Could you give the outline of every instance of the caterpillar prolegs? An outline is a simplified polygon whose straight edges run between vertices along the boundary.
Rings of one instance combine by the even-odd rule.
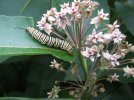
[[[42,44],[47,44],[45,45],[52,46],[58,48],[59,48],[66,51],[70,54],[72,54],[73,50],[73,46],[71,44],[64,40],[57,38],[52,37],[44,34],[37,30],[32,27],[28,27],[26,30],[28,33],[32,35],[32,37],[33,37],[37,40]]]

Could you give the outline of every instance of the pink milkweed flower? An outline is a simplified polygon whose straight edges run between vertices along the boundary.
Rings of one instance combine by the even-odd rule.
[[[107,33],[106,32],[103,36],[103,40],[102,43],[106,44],[112,41],[113,40],[112,36],[114,35]]]
[[[111,62],[112,66],[120,65],[118,61],[117,61],[120,57],[121,59],[121,55],[113,54],[112,56],[108,51],[106,52],[102,52],[102,53],[104,57],[105,58]]]
[[[38,24],[37,27],[39,27],[40,30],[44,30],[49,36],[50,34],[51,33],[53,28],[52,29],[52,25],[48,23],[43,21],[43,20],[39,21],[36,23]]]
[[[109,32],[110,33],[111,33],[116,29],[120,27],[121,26],[117,24],[117,20],[112,24],[107,24],[107,25]]]
[[[52,9],[48,10],[46,14],[43,14],[43,16],[48,22],[52,24],[55,23],[56,20],[55,15],[59,12],[57,12],[56,8],[50,8]]]
[[[121,32],[119,29],[116,29],[112,32],[114,43],[119,43],[124,39],[127,37],[123,34]]]
[[[57,11],[56,8],[52,7],[54,8],[51,8],[51,9],[47,11],[47,15],[52,16],[56,15]]]
[[[60,12],[62,12],[66,15],[68,13],[70,13],[71,8],[69,7],[69,3],[63,3],[65,4],[61,5],[60,4],[61,8]]]
[[[74,0],[74,3],[73,1],[71,6],[74,7],[79,7],[81,3],[81,1],[79,0]]]
[[[94,30],[93,28],[93,31],[91,35],[88,35],[87,39],[87,43],[91,44],[92,43],[96,43],[104,41],[103,40],[102,36],[103,38],[102,32],[97,33],[95,28]]]
[[[57,12],[56,18],[56,22],[57,26],[63,29],[65,29],[67,25],[70,25],[70,21],[69,20],[64,12],[59,12],[58,14]]]
[[[134,79],[134,68],[129,68],[128,66],[124,68],[123,69],[125,73],[124,76],[129,76],[127,77],[132,76]]]
[[[92,19],[91,20],[90,24],[95,24],[95,27],[98,28],[100,24],[103,20],[108,20],[107,16],[110,15],[108,13],[104,13],[102,8],[99,12],[98,10],[98,16],[97,16]]]
[[[94,61],[95,57],[99,57],[101,55],[97,52],[99,51],[94,48],[95,47],[89,48],[87,46],[85,51],[81,51],[81,53],[84,57],[89,58],[92,60],[90,61]]]

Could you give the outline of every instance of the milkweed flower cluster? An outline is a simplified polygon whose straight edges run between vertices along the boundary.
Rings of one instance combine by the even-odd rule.
[[[75,54],[80,54],[83,59],[89,59],[92,64],[88,66],[90,70],[89,73],[89,77],[88,74],[87,74],[84,86],[80,86],[79,87],[80,83],[74,85],[79,86],[78,90],[81,91],[77,93],[71,91],[71,95],[77,94],[76,95],[74,96],[80,98],[81,95],[78,94],[82,91],[81,87],[85,87],[86,85],[86,89],[91,89],[90,92],[92,96],[97,96],[97,91],[104,92],[105,90],[104,86],[101,84],[97,85],[97,79],[96,75],[95,78],[90,78],[94,76],[93,73],[97,74],[96,69],[102,69],[100,68],[108,69],[117,68],[117,70],[119,65],[121,67],[127,64],[133,62],[133,59],[124,59],[126,55],[130,52],[134,52],[134,46],[126,41],[126,35],[123,34],[120,30],[120,24],[119,26],[117,19],[113,24],[109,24],[105,23],[109,20],[108,16],[110,15],[103,10],[104,9],[98,10],[98,11],[95,17],[93,17],[93,12],[96,11],[96,10],[99,5],[99,3],[94,1],[88,0],[74,0],[73,2],[69,3],[65,3],[59,6],[61,7],[59,11],[55,8],[50,8],[52,9],[48,10],[46,14],[43,14],[43,16],[40,21],[37,22],[37,28],[38,26],[40,30],[43,30],[49,35],[55,34],[56,35],[60,38],[67,41],[72,45],[76,52],[80,52]],[[134,77],[134,69],[129,67],[125,67],[127,68],[121,68],[124,72],[126,76],[130,76]],[[108,78],[105,79],[110,82],[110,83],[114,81],[119,81],[119,77],[116,73],[112,75],[108,75]],[[55,59],[53,62],[52,60],[50,67],[58,70],[61,69],[63,70],[63,67],[61,67],[61,64],[57,63]],[[78,75],[79,71],[76,67],[71,68],[74,69],[72,74],[76,76],[80,79],[81,85],[83,85],[79,75]],[[67,39],[63,36],[66,35]],[[76,66],[75,63],[74,66]],[[51,93],[48,94],[51,95]],[[101,27],[103,26],[104,28]],[[92,87],[94,88],[89,88]]]
[[[65,3],[59,6],[61,7],[60,11],[57,11],[56,8],[52,8],[49,10],[48,10],[46,14],[43,14],[43,16],[40,21],[37,22],[37,28],[38,26],[40,30],[44,30],[48,35],[55,34],[61,38],[62,36],[62,34],[60,34],[59,30],[63,30],[67,36],[68,36],[69,40],[74,47],[78,47],[76,46],[81,44],[79,43],[82,43],[82,37],[84,37],[84,30],[86,22],[90,16],[91,16],[93,11],[96,9],[99,4],[100,3],[94,2],[96,1],[86,0],[81,1],[79,0],[74,0],[74,2],[70,3]],[[81,39],[79,39],[79,36],[81,36]],[[101,14],[100,15],[101,17]]]

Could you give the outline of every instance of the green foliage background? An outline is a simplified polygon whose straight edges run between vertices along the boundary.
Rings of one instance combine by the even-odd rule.
[[[31,99],[34,98],[47,98],[46,92],[51,90],[55,80],[63,81],[67,76],[49,68],[50,62],[55,58],[60,62],[64,62],[64,67],[65,65],[67,69],[70,66],[68,62],[74,60],[74,56],[70,55],[64,51],[55,48],[51,48],[46,46],[43,46],[26,33],[25,30],[21,30],[20,28],[25,28],[29,26],[33,26],[36,25],[36,21],[40,20],[42,14],[52,7],[59,9],[59,4],[62,4],[63,2],[74,1],[72,0],[0,0],[0,96],[1,96],[0,100],[48,100],[46,99]],[[103,8],[105,12],[110,12],[110,21],[111,23],[117,19],[121,24],[121,31],[129,37],[126,39],[134,44],[134,1],[132,0],[95,0],[100,2],[100,8]],[[107,100],[133,100],[134,90],[134,84],[133,86],[134,78],[126,79],[128,78],[122,78],[120,83],[110,84],[105,82],[107,90],[105,94],[101,95],[97,98],[93,98],[93,100]],[[61,98],[70,98],[67,93],[61,93]],[[109,72],[103,72],[103,74],[101,73],[101,77],[111,73]],[[131,54],[127,57],[134,57]],[[61,100],[66,100],[64,99],[58,99]],[[122,75],[122,73],[119,74]],[[67,99],[70,100],[72,99]]]

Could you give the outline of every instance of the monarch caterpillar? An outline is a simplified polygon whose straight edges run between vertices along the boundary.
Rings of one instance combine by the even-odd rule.
[[[55,38],[44,34],[37,30],[32,27],[28,27],[26,30],[28,33],[32,35],[32,37],[33,37],[37,40],[42,44],[47,44],[49,46],[53,46],[57,48],[58,47],[61,49],[66,51],[70,54],[72,54],[73,50],[73,46],[69,45],[71,44],[66,41],[58,38]]]

